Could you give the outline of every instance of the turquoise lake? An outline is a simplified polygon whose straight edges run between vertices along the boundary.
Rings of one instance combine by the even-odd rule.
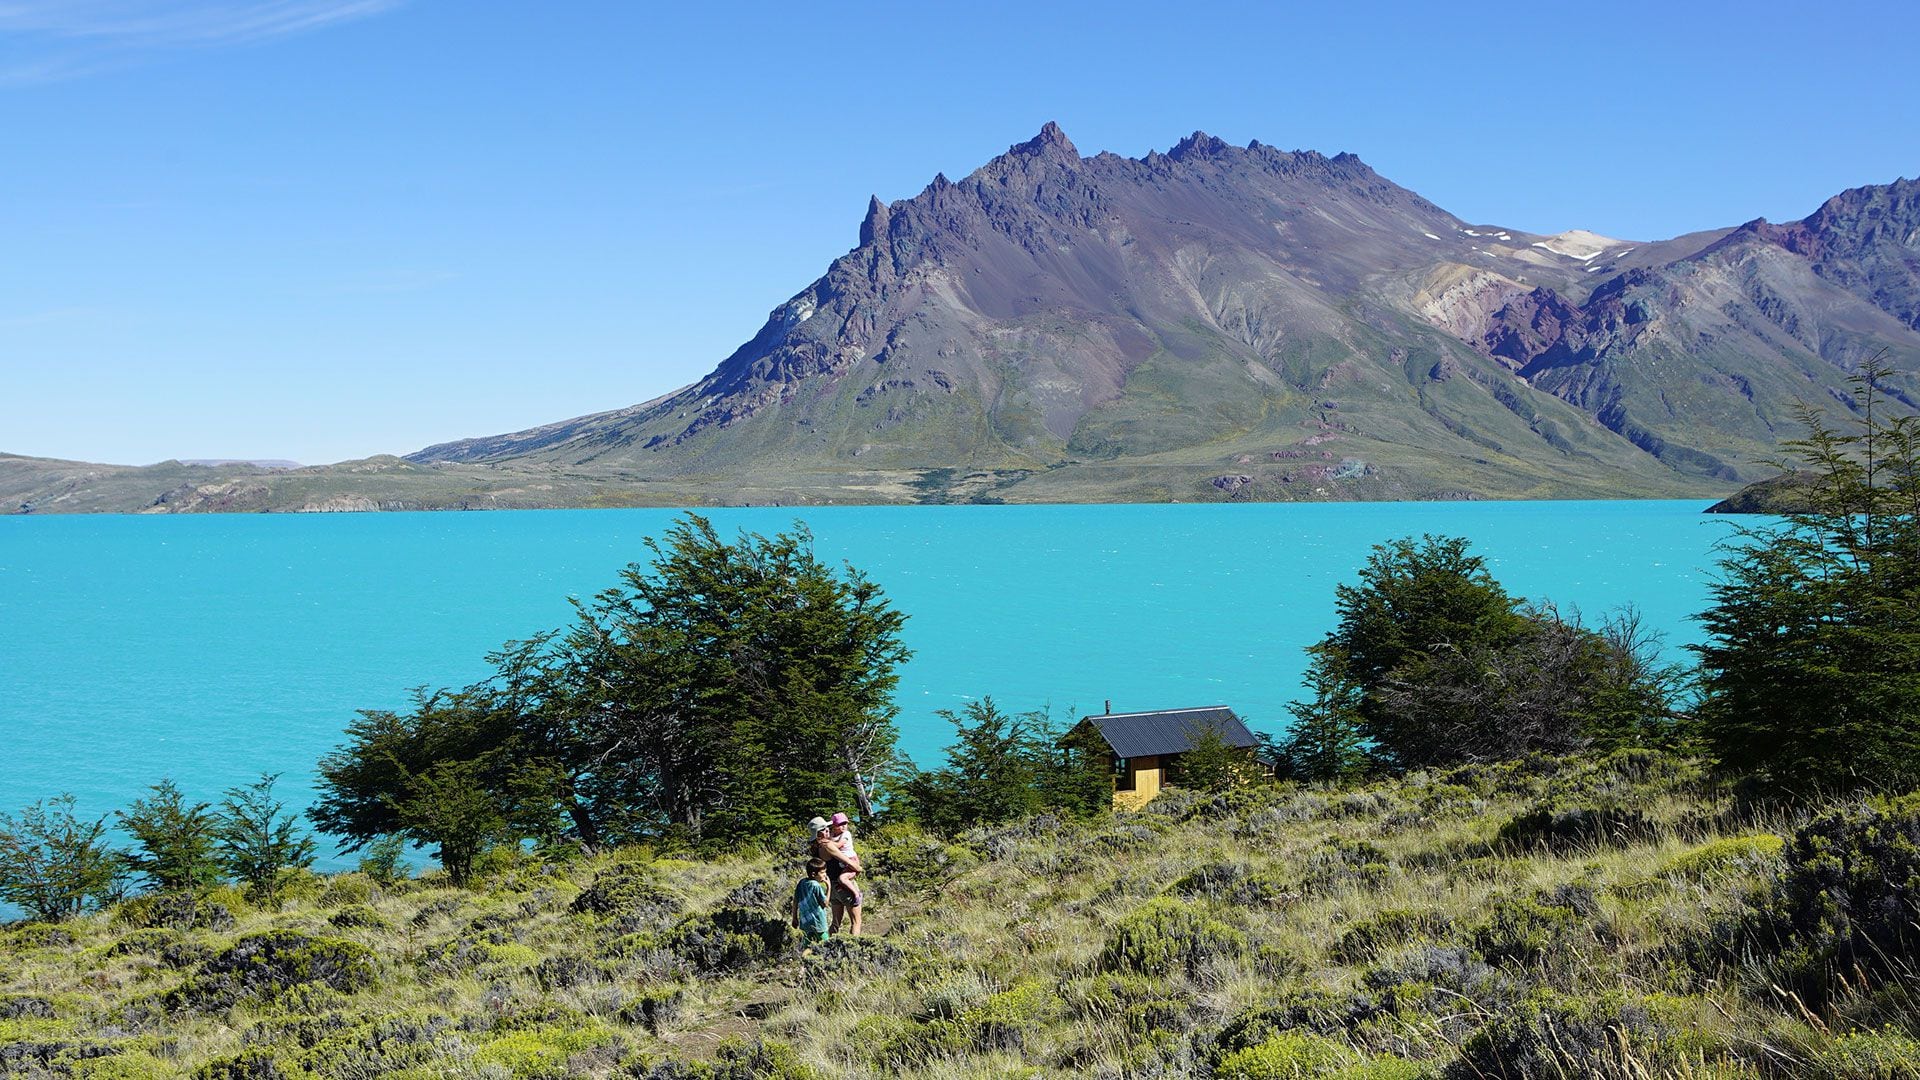
[[[433,514],[12,517],[0,520],[0,733],[5,733],[0,812],[66,791],[94,815],[123,806],[164,777],[201,799],[273,771],[296,806],[308,800],[313,766],[358,709],[401,706],[409,687],[459,685],[482,677],[488,649],[568,620],[567,598],[600,591],[676,516],[673,510],[437,513]],[[1049,706],[1058,718],[1099,710],[1109,698],[1117,711],[1225,703],[1262,730],[1282,730],[1303,669],[1303,649],[1331,626],[1334,585],[1351,579],[1373,543],[1421,532],[1468,536],[1508,590],[1590,615],[1631,602],[1677,646],[1692,640],[1727,519],[1701,515],[1705,503],[1645,501],[1012,507],[1008,506],[715,510],[708,514],[722,530],[780,531],[804,519],[824,557],[864,568],[909,617],[904,636],[917,655],[903,671],[897,700],[904,747],[918,761],[937,764],[949,728],[935,713],[987,694],[1014,711]]]

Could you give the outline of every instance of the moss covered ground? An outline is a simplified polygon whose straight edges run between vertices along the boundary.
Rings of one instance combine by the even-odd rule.
[[[709,1078],[1065,1076],[1258,1078],[1920,1076],[1920,1021],[1904,956],[1838,976],[1820,1000],[1796,990],[1743,928],[1766,908],[1808,810],[1748,809],[1686,762],[1633,751],[1597,760],[1533,760],[1336,789],[1278,785],[1207,794],[1172,791],[1143,810],[1084,825],[1042,817],[943,839],[901,826],[863,836],[872,902],[868,937],[803,950],[783,918],[797,853],[765,849],[695,860],[635,849],[557,862],[496,852],[472,890],[432,878],[380,885],[360,874],[304,878],[271,910],[224,890],[190,903],[145,897],[69,923],[0,929],[0,1075],[112,1078],[610,1077]]]

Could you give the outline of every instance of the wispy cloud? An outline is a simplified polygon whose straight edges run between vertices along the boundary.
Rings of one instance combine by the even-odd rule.
[[[42,82],[70,78],[138,61],[142,57],[166,51],[236,47],[304,33],[386,12],[400,6],[406,0],[0,0],[0,83]]]

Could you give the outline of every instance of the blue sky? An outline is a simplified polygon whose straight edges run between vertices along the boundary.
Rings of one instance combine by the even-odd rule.
[[[1575,227],[1641,240],[1764,217],[1796,219],[1842,188],[1920,174],[1920,6],[1901,3],[1425,4],[1184,4],[726,5],[719,11],[634,3],[370,0],[0,0],[0,451],[113,462],[236,456],[332,461],[522,427],[646,399],[701,376],[854,242],[867,197],[909,198],[940,170],[956,178],[1055,119],[1082,150],[1140,155],[1200,128],[1235,142],[1357,153],[1380,172],[1468,220],[1549,233]]]

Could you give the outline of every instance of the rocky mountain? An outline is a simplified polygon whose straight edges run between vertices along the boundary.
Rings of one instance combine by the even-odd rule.
[[[1137,160],[1105,152],[1084,158],[1055,124],[961,179],[939,176],[913,199],[871,202],[853,249],[775,311],[755,335],[696,384],[641,404],[519,432],[432,446],[407,458],[243,477],[262,509],[295,508],[292,499],[363,497],[377,506],[1004,500],[1027,501],[1673,496],[1720,495],[1765,474],[1800,399],[1842,406],[1846,379],[1864,356],[1885,349],[1901,374],[1890,391],[1912,407],[1920,384],[1920,181],[1845,191],[1797,223],[1750,223],[1651,243],[1575,231],[1550,236],[1463,221],[1354,158],[1229,144],[1200,132]],[[210,501],[176,486],[170,508]]]
[[[1650,244],[1580,232],[1549,236],[1463,222],[1351,156],[1233,146],[1199,132],[1143,159],[1080,154],[1055,124],[959,181],[940,177],[913,199],[870,205],[856,248],[775,312],[757,334],[699,383],[645,404],[508,435],[433,446],[410,457],[416,462],[606,464],[719,487],[743,481],[852,498],[1293,498],[1686,494],[1726,490],[1765,471],[1797,397],[1829,398],[1864,352],[1887,347],[1905,372],[1920,367],[1920,183],[1847,191],[1799,223],[1747,225]]]

